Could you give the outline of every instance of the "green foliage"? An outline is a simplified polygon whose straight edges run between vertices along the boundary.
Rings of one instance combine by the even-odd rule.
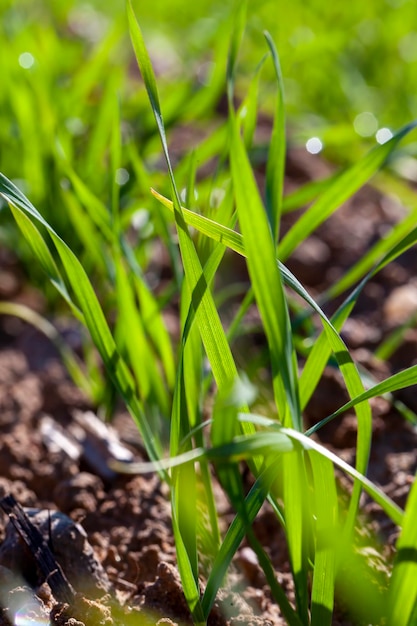
[[[417,504],[414,485],[404,512],[366,477],[372,437],[370,399],[417,383],[417,365],[365,389],[362,374],[339,334],[368,280],[417,241],[414,209],[317,302],[283,263],[305,238],[376,174],[415,126],[410,123],[331,178],[310,184],[284,199],[284,173],[287,141],[284,84],[290,65],[288,41],[279,60],[273,33],[260,38],[251,3],[214,3],[213,17],[201,42],[197,22],[190,49],[212,45],[213,65],[205,86],[198,88],[179,71],[173,81],[157,73],[130,0],[126,16],[115,11],[94,46],[91,34],[59,37],[53,26],[69,24],[70,4],[55,5],[46,16],[50,21],[47,38],[29,30],[20,9],[6,7],[2,28],[13,50],[5,62],[1,140],[8,155],[7,176],[0,174],[0,195],[9,206],[20,235],[1,209],[5,229],[17,240],[21,260],[34,259],[73,316],[86,328],[112,383],[126,403],[142,435],[151,462],[118,468],[123,471],[157,471],[170,487],[177,560],[185,595],[196,625],[205,624],[236,552],[245,537],[255,552],[274,597],[289,625],[331,625],[336,591],[352,614],[373,623],[414,625],[417,611],[415,515]],[[354,545],[361,491],[365,490],[401,530],[389,583],[371,584],[373,573]],[[257,414],[256,393],[248,372],[258,367],[247,358],[247,371],[239,372],[233,343],[247,308],[254,303],[259,311],[271,375],[267,416]],[[252,525],[264,501],[268,500],[287,539],[296,603],[292,606]],[[316,36],[335,12],[312,3],[305,8],[314,38],[303,44],[296,27],[298,3],[285,12],[278,28],[291,25],[298,64],[303,54],[320,56],[325,51],[341,52],[348,34],[333,28],[322,41]],[[337,361],[350,401],[305,431],[301,414],[317,386],[330,357]],[[250,285],[227,332],[222,325],[217,282],[224,264],[237,254],[245,258]],[[315,441],[311,435],[352,407],[359,421],[355,468]],[[74,379],[100,404],[106,399],[104,378],[98,376],[90,386],[89,371],[67,350],[50,324],[20,307],[2,304],[0,313],[13,313],[29,320],[57,343]],[[311,338],[312,346],[301,369],[298,334],[291,324],[290,303],[294,293],[301,300],[300,315],[317,314],[324,330]],[[271,112],[270,142],[265,161],[265,189],[260,189],[254,157],[259,103],[264,90],[268,95],[265,111]],[[174,155],[170,130],[185,122],[198,135],[204,120],[212,131],[196,146]],[[221,533],[211,470],[212,464],[236,516],[225,533]],[[165,247],[171,264],[168,286],[152,276],[153,249],[157,242]],[[163,13],[178,27],[178,6],[189,29],[199,4],[177,2]],[[282,214],[312,202],[283,239],[279,239]],[[174,298],[178,298],[179,337],[167,331],[165,312]],[[353,479],[353,488],[342,503],[335,475],[335,466]],[[314,64],[308,64],[312,76],[305,81],[306,102],[317,103]],[[330,319],[321,305],[354,287]],[[360,572],[357,594],[342,586],[342,579]],[[240,462],[248,463],[254,483],[246,494]],[[138,83],[127,42],[128,31],[144,85]],[[363,101],[356,90],[347,98],[352,116]],[[12,64],[18,49],[32,51],[23,61],[27,70]],[[227,93],[227,115],[218,115],[215,108],[222,92]],[[102,14],[90,6],[92,18],[83,27],[100,26]],[[326,114],[330,120],[342,95],[330,96]],[[372,2],[362,30],[376,28]],[[271,10],[271,3],[265,0],[258,5],[258,20]],[[358,3],[353,3],[348,18],[359,27]],[[386,355],[402,338],[396,335],[379,352]],[[285,101],[294,112],[294,83]],[[34,2],[32,11],[45,14],[45,6]],[[142,6],[147,33],[150,9]],[[346,59],[348,85],[354,67]],[[359,67],[364,77],[372,69],[369,65]],[[243,67],[253,72],[242,81]],[[252,45],[240,46],[244,36]],[[160,166],[160,144],[165,166]]]

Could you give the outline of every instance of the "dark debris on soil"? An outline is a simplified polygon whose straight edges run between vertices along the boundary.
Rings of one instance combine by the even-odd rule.
[[[72,385],[53,347],[36,331],[14,318],[0,317],[0,498],[12,494],[41,532],[76,593],[72,604],[58,601],[6,515],[0,517],[0,626],[17,623],[15,615],[29,615],[34,623],[62,626],[191,623],[177,571],[168,493],[156,475],[124,476],[103,470],[103,450],[94,448],[93,442],[107,437],[90,433],[91,407],[81,392]],[[402,209],[392,200],[367,187],[344,206],[294,253],[287,265],[313,294],[320,292],[346,271],[384,231],[402,218]],[[417,329],[408,330],[402,347],[382,366],[371,354],[384,336],[404,321],[404,317],[417,311],[416,249],[412,250],[384,270],[366,288],[342,334],[355,359],[377,380],[417,362]],[[415,430],[383,398],[373,401],[373,445],[368,475],[403,507],[417,466]],[[248,545],[242,545],[236,556],[227,589],[221,589],[208,623],[212,626],[247,624],[278,626],[286,623],[271,597],[254,552]],[[253,528],[272,559],[280,583],[293,601],[293,589],[283,534],[271,510],[264,504]],[[339,371],[329,366],[306,410],[306,426],[316,422],[337,409],[347,397]],[[324,428],[319,439],[349,462],[354,460],[357,422],[351,412]],[[0,299],[40,304],[21,279],[11,253],[0,251]],[[287,188],[331,171],[319,158],[292,151],[288,165]],[[380,552],[392,550],[398,532],[369,499],[363,497],[363,513],[381,538]],[[121,410],[112,425],[123,450],[137,460],[144,457],[130,417]],[[415,388],[397,394],[397,399],[417,413]],[[348,617],[334,617],[334,624],[350,624]],[[349,488],[349,481],[340,475],[340,481]],[[284,229],[291,223],[292,215],[285,219]],[[227,517],[228,503],[222,503]]]

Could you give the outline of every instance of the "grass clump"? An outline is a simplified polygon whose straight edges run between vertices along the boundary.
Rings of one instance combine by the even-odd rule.
[[[126,471],[158,471],[170,487],[177,560],[184,591],[195,624],[205,624],[237,550],[245,536],[256,554],[275,599],[289,625],[331,625],[336,589],[343,587],[343,602],[358,620],[407,626],[415,623],[416,587],[416,489],[413,485],[404,511],[366,477],[372,437],[372,416],[368,400],[417,383],[417,365],[368,388],[340,333],[367,281],[417,241],[417,229],[410,229],[409,217],[369,251],[320,301],[314,300],[284,263],[293,251],[381,168],[398,144],[415,126],[408,124],[340,174],[307,191],[313,202],[284,237],[280,237],[281,219],[295,198],[284,198],[283,186],[286,148],[284,94],[280,63],[272,36],[265,34],[265,58],[260,62],[239,107],[234,99],[238,57],[246,21],[246,3],[239,3],[230,42],[226,74],[227,118],[196,149],[173,164],[153,66],[130,0],[127,9],[130,36],[156,126],[168,175],[152,173],[133,139],[121,136],[121,104],[112,96],[120,78],[117,70],[108,80],[100,111],[87,148],[88,156],[76,158],[77,146],[51,133],[51,153],[67,183],[58,194],[66,213],[58,220],[37,210],[24,193],[1,173],[0,194],[8,204],[32,257],[36,259],[73,314],[88,330],[112,384],[124,400],[142,435],[151,462],[122,468]],[[390,579],[380,586],[369,582],[369,571],[352,546],[362,490],[366,491],[401,530]],[[246,309],[256,302],[268,351],[272,401],[261,416],[253,387],[236,363],[232,344]],[[268,500],[286,536],[295,593],[295,605],[290,603],[265,550],[251,528],[264,501]],[[275,103],[266,167],[265,188],[261,194],[250,157],[256,125],[261,71],[269,64],[274,77]],[[250,286],[227,333],[222,325],[215,286],[226,253],[245,257]],[[350,400],[335,412],[306,430],[302,415],[331,357],[342,374]],[[355,468],[315,441],[312,435],[350,407],[356,411],[358,430]],[[169,285],[155,295],[146,274],[150,247],[157,237],[164,242],[172,265]],[[302,363],[291,308],[292,293],[302,301],[301,316],[318,315],[322,329]],[[236,516],[225,533],[221,532],[213,489],[212,464]],[[179,298],[180,333],[174,342],[164,326],[164,307],[174,296]],[[159,187],[146,197],[150,208],[135,204],[136,187],[120,192],[120,177],[127,174],[138,181],[138,188]],[[110,174],[107,202],[103,201],[103,182],[91,183],[96,159],[104,154]],[[335,475],[335,466],[354,479],[346,507],[340,503]],[[355,595],[354,587],[340,585],[341,577],[360,571],[366,606]],[[144,218],[143,241],[132,245],[129,228],[133,216]],[[95,73],[104,70],[99,52],[77,87],[93,84]],[[330,319],[321,304],[354,287]],[[199,169],[216,157],[216,174],[197,183]],[[148,115],[142,137],[150,154],[156,146]],[[104,402],[106,382],[97,371],[96,402]],[[252,486],[247,492],[240,471],[244,460],[252,475]],[[197,110],[209,110],[207,102],[195,99]],[[199,545],[208,545],[208,554],[200,555]],[[201,515],[208,519],[209,530],[202,524]],[[143,92],[137,108],[143,111]]]

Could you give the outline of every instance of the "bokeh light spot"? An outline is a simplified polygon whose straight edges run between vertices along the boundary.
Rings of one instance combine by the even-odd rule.
[[[363,137],[369,137],[375,134],[378,128],[378,123],[376,117],[370,112],[364,112],[357,115],[353,123],[356,133]]]
[[[306,143],[306,147],[307,151],[311,154],[318,154],[323,149],[323,145],[321,140],[317,137],[312,137],[308,139]]]
[[[390,140],[393,136],[393,135],[392,131],[388,128],[384,127],[379,129],[376,133],[376,139],[379,144],[381,144],[385,143]]]
[[[115,175],[115,179],[116,183],[120,186],[125,185],[128,181],[130,177],[130,175],[128,171],[124,168],[120,168],[116,170]]]
[[[20,66],[24,69],[29,69],[34,65],[35,61],[35,59],[33,55],[29,52],[23,52],[23,53],[19,55],[19,57],[18,61]]]

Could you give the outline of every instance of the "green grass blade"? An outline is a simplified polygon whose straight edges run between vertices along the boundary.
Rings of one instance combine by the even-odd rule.
[[[282,74],[277,50],[271,35],[265,31],[265,37],[271,52],[274,67],[277,86],[277,102],[274,117],[274,121],[266,169],[265,200],[266,209],[274,241],[278,240],[283,198],[286,151],[286,129],[284,99],[284,88]]]
[[[67,288],[65,284],[49,249],[39,231],[28,216],[12,204],[9,204],[10,208],[14,218],[18,226],[29,245],[34,255],[38,260],[42,268],[45,272],[54,286],[69,305],[76,316],[82,320],[82,315],[70,298]],[[3,180],[0,180],[0,185],[3,184]]]
[[[169,155],[165,131],[153,69],[146,48],[140,28],[133,10],[132,3],[128,0],[127,11],[131,38],[137,60],[145,85],[160,137],[171,183],[175,219],[187,286],[204,347],[219,389],[227,387],[231,381],[237,378],[237,370],[209,288],[200,262],[183,216],[179,196]],[[179,547],[178,560],[181,577],[189,606],[193,613],[195,622],[201,622],[202,610],[198,592],[199,586],[194,544],[186,528],[188,507],[184,499],[176,497],[176,490],[172,496],[173,516],[178,522],[175,527],[177,543]],[[182,430],[181,410],[186,408],[183,390],[182,374],[177,380],[176,393],[177,403],[174,409],[172,419],[172,432],[176,433],[177,441]],[[175,437],[171,437],[171,453],[175,451]]]
[[[196,474],[194,464],[186,463],[172,468],[171,495],[172,517],[178,565],[184,593],[195,623],[204,623],[203,612],[201,605],[198,577],[198,560],[196,528]],[[171,420],[170,443],[170,452],[171,456],[181,453],[193,452],[190,439],[186,437],[190,431],[190,419],[187,407],[187,397],[184,366],[185,346],[184,341],[181,342]]]
[[[280,259],[285,260],[307,236],[311,233],[374,175],[383,164],[402,138],[415,128],[416,121],[405,126],[400,130],[387,142],[376,147],[342,174],[328,187],[314,204],[309,208],[284,237],[280,243],[279,250]]]
[[[389,234],[386,235],[378,242],[366,253],[362,257],[355,265],[344,274],[342,278],[333,285],[323,294],[323,298],[335,298],[364,277],[366,273],[372,269],[378,262],[378,261],[397,245],[401,245],[410,235],[411,229],[416,236],[415,226],[417,219],[417,208],[410,210],[410,214],[393,227]]]
[[[417,526],[416,522],[417,510],[417,481],[414,482],[407,501],[401,533],[396,545],[397,551],[389,589],[389,602],[390,612],[388,622],[389,626],[415,626],[415,605],[417,601]],[[414,620],[412,617],[414,612]]]
[[[246,0],[235,0],[234,21],[234,26],[232,30],[232,35],[229,49],[226,75],[227,79],[227,91],[229,103],[233,101],[234,81],[238,55],[246,23],[246,17],[248,1]]]
[[[337,514],[338,508],[338,499],[333,465],[328,459],[314,451],[310,451],[308,456],[311,465],[314,488],[315,530],[314,528],[315,544],[314,567],[311,598],[311,626],[331,626],[333,613],[337,542],[338,538]]]
[[[309,520],[310,498],[305,468],[304,453],[297,445],[295,450],[290,454],[285,455],[283,462],[284,487],[283,492],[285,527],[290,557],[291,568],[294,581],[297,611],[303,624],[308,625],[309,621],[308,609],[309,605],[308,580],[309,569],[308,565],[310,534],[311,527]]]
[[[84,207],[88,214],[91,220],[99,230],[103,236],[106,242],[112,242],[114,236],[111,224],[111,216],[105,204],[100,200],[96,196],[75,172],[68,162],[63,161],[62,166],[65,172],[72,184],[76,195],[79,201]]]
[[[299,408],[296,372],[294,368],[292,338],[287,307],[281,277],[275,255],[275,245],[250,164],[241,138],[237,120],[232,113],[231,118],[232,129],[231,150],[230,154],[232,177],[235,193],[237,210],[247,256],[247,262],[252,284],[266,332],[272,365],[274,390],[278,411],[282,421],[301,430],[301,416]]]
[[[151,458],[157,460],[160,456],[159,446],[156,435],[150,430],[141,405],[136,396],[133,380],[130,373],[117,348],[94,290],[83,267],[71,250],[36,209],[18,189],[0,173],[0,193],[10,205],[27,217],[35,220],[45,227],[57,250],[65,272],[76,298],[75,307],[79,307],[83,315],[85,323],[98,350],[109,374],[125,401],[144,439],[145,445]],[[46,242],[41,251],[46,250]],[[39,248],[39,242],[35,249]]]
[[[325,335],[317,341],[323,342],[317,348],[317,359],[325,354],[324,348],[328,345],[337,357],[351,397],[355,397],[364,391],[362,381],[345,345],[337,331],[318,305],[305,289],[281,262],[279,265],[284,282],[306,301],[320,316],[325,330]],[[242,235],[214,221],[183,208],[184,218],[193,226],[208,236],[226,245],[241,255],[246,256]],[[363,404],[359,409],[358,417],[359,421],[357,467],[361,473],[366,473],[371,436],[371,415],[369,406]],[[304,403],[312,392],[318,380],[318,372],[321,373],[328,359],[327,355],[319,361],[311,361],[311,368],[304,376],[303,384],[300,388]],[[172,211],[172,203],[156,192],[152,192],[163,205]],[[356,493],[353,502],[351,524],[353,523],[353,513],[358,503],[358,493]]]
[[[120,255],[115,252],[114,257],[116,272],[116,295],[118,306],[118,315],[115,335],[119,346],[129,356],[128,361],[134,373],[137,384],[137,392],[143,401],[148,400],[157,404],[161,413],[167,416],[169,411],[168,400],[156,357],[148,341],[145,331],[145,325],[136,305],[133,287],[130,282],[127,273]]]
[[[245,505],[246,519],[242,519],[241,515],[237,514],[229,528],[217,555],[207,582],[202,601],[202,606],[206,620],[214,603],[217,592],[221,585],[232,559],[243,539],[246,531],[246,523],[254,520],[261,507],[280,468],[278,464],[272,463],[267,469],[262,472],[251,489],[246,499]],[[274,595],[286,620],[290,626],[301,626],[300,618],[291,606],[282,588],[278,585]]]
[[[355,397],[351,400],[343,405],[335,412],[322,420],[306,431],[306,435],[310,435],[317,431],[326,424],[347,410],[355,406],[372,398],[396,391],[408,387],[417,383],[417,366],[412,366],[391,376]]]
[[[145,281],[142,271],[135,257],[134,251],[123,236],[120,243],[123,254],[127,262],[133,278],[132,278],[142,317],[144,327],[149,338],[162,363],[165,376],[169,389],[173,389],[175,378],[175,362],[171,340],[163,318],[160,305]]]
[[[72,190],[62,190],[62,196],[65,208],[78,239],[82,243],[85,253],[83,260],[84,267],[91,267],[98,271],[103,275],[107,274],[107,269],[105,253],[103,254],[102,236],[98,234],[96,226],[92,220],[89,213],[82,206],[79,200]]]
[[[237,372],[231,352],[212,297],[205,280],[203,271],[184,219],[168,151],[165,131],[154,74],[139,25],[136,19],[131,2],[127,1],[127,10],[131,37],[137,60],[145,85],[158,129],[167,165],[172,187],[174,212],[185,273],[194,305],[195,301],[200,302],[196,316],[205,349],[217,383],[220,387],[237,377]]]

